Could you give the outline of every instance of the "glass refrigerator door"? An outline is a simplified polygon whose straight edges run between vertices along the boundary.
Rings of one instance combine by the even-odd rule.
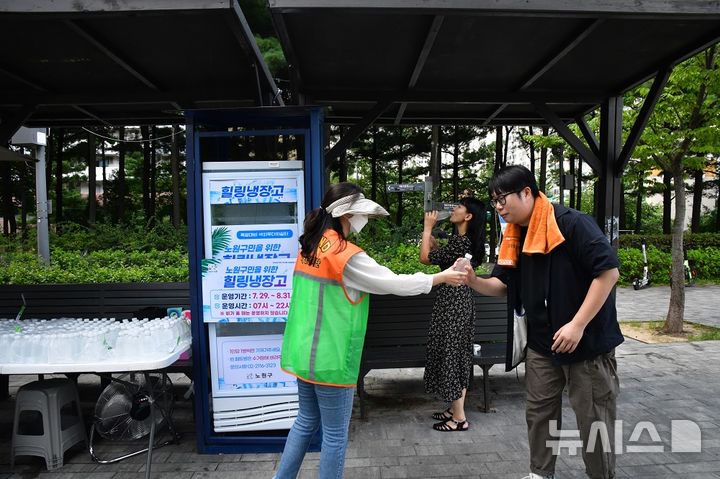
[[[213,397],[292,394],[296,392],[297,380],[280,369],[280,352],[284,328],[288,313],[294,264],[298,253],[298,239],[304,212],[303,170],[285,171],[264,171],[207,172],[203,174],[205,197],[205,259],[202,266],[203,320],[209,324]]]

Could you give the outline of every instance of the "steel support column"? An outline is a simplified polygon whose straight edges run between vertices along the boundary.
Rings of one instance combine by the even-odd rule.
[[[621,188],[620,178],[621,172],[616,171],[622,147],[622,120],[623,98],[619,96],[605,99],[601,105],[600,140],[599,150],[600,154],[600,170],[598,174],[598,183],[596,203],[597,207],[597,218],[598,223],[605,233],[612,246],[617,249],[618,243],[620,208]]]

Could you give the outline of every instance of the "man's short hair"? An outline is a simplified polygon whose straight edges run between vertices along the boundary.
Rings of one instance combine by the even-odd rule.
[[[489,190],[490,196],[513,192],[518,192],[526,187],[530,187],[533,197],[539,197],[539,189],[535,177],[529,169],[520,165],[512,165],[504,168],[499,171],[490,179],[489,186]]]

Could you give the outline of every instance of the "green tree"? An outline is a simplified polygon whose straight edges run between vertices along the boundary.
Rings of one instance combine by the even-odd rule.
[[[672,174],[675,206],[675,215],[672,225],[672,284],[669,308],[663,330],[669,333],[682,332],[685,300],[683,240],[686,203],[685,176],[687,170],[702,169],[708,153],[717,152],[720,147],[720,118],[718,114],[720,91],[720,77],[718,73],[717,47],[713,46],[675,67],[660,98],[637,147],[634,156],[642,160],[652,159],[662,170]],[[631,105],[640,103],[639,98],[644,98],[649,90],[649,85],[645,84],[631,92]]]

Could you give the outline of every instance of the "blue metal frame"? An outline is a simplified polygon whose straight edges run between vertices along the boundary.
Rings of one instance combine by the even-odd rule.
[[[308,211],[319,206],[324,193],[323,138],[324,113],[320,107],[282,107],[278,108],[254,108],[235,110],[202,110],[186,112],[187,191],[187,198],[190,274],[191,309],[196,317],[191,326],[193,338],[193,363],[195,402],[195,416],[198,452],[206,454],[223,453],[278,452],[283,449],[286,436],[262,436],[257,433],[228,435],[214,433],[210,414],[209,367],[209,349],[206,325],[202,320],[201,273],[200,262],[204,255],[202,173],[202,153],[200,149],[200,138],[207,137],[267,136],[278,135],[303,135],[305,139],[305,158],[304,169],[305,203]],[[208,125],[215,126],[246,126],[252,129],[241,131],[198,131],[199,127]],[[311,447],[316,450],[320,447],[317,439]]]

